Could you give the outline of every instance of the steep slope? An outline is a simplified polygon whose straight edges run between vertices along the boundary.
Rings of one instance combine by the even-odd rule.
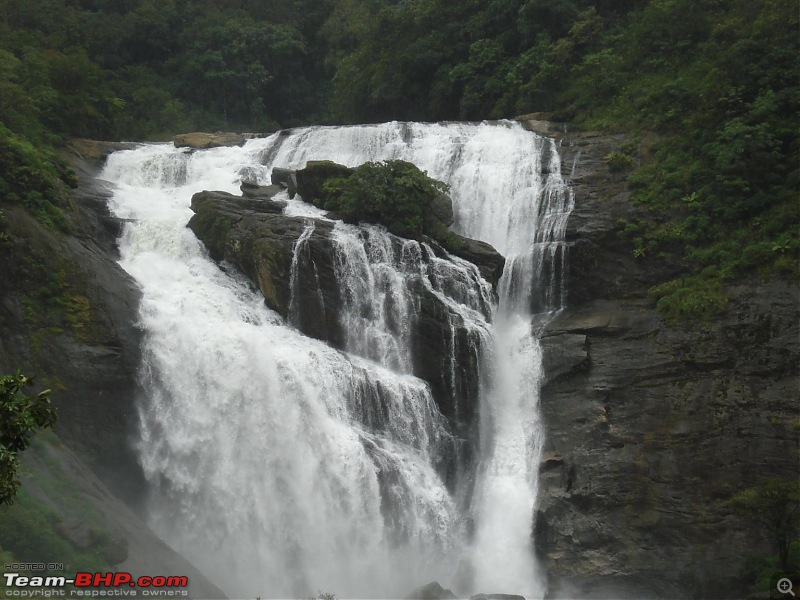
[[[647,289],[681,273],[681,261],[675,257],[634,256],[623,232],[626,222],[635,219],[642,209],[631,202],[622,174],[612,172],[605,158],[626,140],[589,133],[564,133],[564,129],[540,122],[528,125],[559,137],[565,173],[571,170],[576,202],[567,230],[569,253],[567,308],[547,326],[543,341],[546,381],[541,396],[547,435],[538,521],[537,549],[547,557],[552,590],[557,594],[623,597],[742,597],[750,585],[745,568],[749,557],[771,554],[769,536],[734,511],[728,499],[770,475],[796,481],[798,474],[797,392],[799,381],[798,313],[800,296],[796,284],[778,279],[754,280],[730,288],[728,309],[723,317],[705,323],[665,323]]]

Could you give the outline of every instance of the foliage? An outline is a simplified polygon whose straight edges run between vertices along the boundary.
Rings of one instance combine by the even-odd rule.
[[[655,287],[650,290],[651,295],[657,299],[657,309],[663,314],[668,322],[673,324],[682,319],[688,319],[708,321],[724,313],[727,307],[728,298],[723,285],[717,279],[703,277],[702,275],[673,280]]]
[[[635,160],[627,154],[617,151],[613,151],[606,156],[605,160],[611,172],[621,172],[631,170],[635,165]]]
[[[63,189],[65,185],[76,186],[75,176],[52,151],[39,149],[22,137],[14,134],[0,123],[0,202],[15,203],[22,204],[38,220],[49,227],[66,231],[70,228],[61,207],[64,206]]]
[[[773,477],[763,480],[757,487],[745,489],[731,498],[731,503],[742,513],[752,518],[765,532],[775,546],[778,554],[780,567],[784,570],[789,569],[789,552],[792,542],[800,538],[800,482],[793,480],[785,480]]]
[[[49,396],[50,390],[46,390],[32,396],[26,395],[23,390],[28,386],[33,385],[33,381],[18,371],[15,375],[10,375],[0,378],[0,448],[0,504],[11,504],[18,489],[17,469],[19,465],[18,454],[29,446],[35,432],[40,429],[53,427],[56,419],[56,413],[50,402]]]
[[[160,138],[191,129],[271,129],[308,123],[505,118],[533,111],[550,111],[550,120],[569,120],[583,127],[625,133],[648,141],[607,155],[609,171],[628,176],[636,199],[652,213],[634,239],[633,253],[649,260],[663,260],[662,248],[680,249],[686,271],[681,283],[658,291],[667,305],[705,305],[672,294],[713,279],[715,288],[747,276],[798,275],[800,216],[795,199],[800,180],[800,144],[796,122],[800,101],[800,42],[797,6],[793,0],[700,0],[471,0],[466,2],[373,0],[193,1],[179,0],[3,0],[0,9],[0,138],[40,149],[67,136]],[[58,217],[44,201],[59,206],[53,194],[34,189],[26,204],[44,220],[58,226]]]
[[[400,236],[414,238],[424,234],[439,238],[443,233],[437,225],[433,206],[439,195],[449,190],[447,185],[428,176],[411,163],[400,160],[390,160],[382,163],[369,162],[357,167],[348,178],[331,178],[322,186],[325,192],[324,209],[336,211],[344,221],[352,223],[365,222],[385,225],[389,231]]]

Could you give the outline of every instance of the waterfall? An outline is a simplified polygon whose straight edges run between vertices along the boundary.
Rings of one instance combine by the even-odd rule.
[[[139,452],[151,489],[148,514],[153,529],[232,596],[307,597],[321,589],[345,597],[404,597],[412,588],[431,580],[462,587],[461,594],[488,590],[542,597],[544,587],[531,551],[531,532],[541,440],[537,406],[541,361],[536,325],[561,302],[562,240],[571,197],[562,179],[555,144],[510,124],[387,124],[372,126],[300,129],[249,142],[244,146],[190,153],[165,145],[147,145],[110,156],[103,176],[117,185],[109,206],[116,216],[130,220],[120,240],[121,264],[142,286],[141,325],[145,334],[142,378],[148,393],[141,403]],[[299,300],[293,294],[288,322],[265,308],[262,297],[234,270],[216,266],[187,227],[191,194],[204,189],[236,192],[243,174],[266,183],[272,166],[301,168],[307,160],[327,159],[352,166],[390,158],[406,159],[451,185],[457,232],[492,243],[507,259],[497,306],[474,266],[457,259],[445,260],[424,244],[400,240],[378,227],[358,228],[337,223],[332,234],[337,275],[342,294],[339,318],[345,334],[345,353],[299,334],[292,324]],[[448,310],[450,356],[444,368],[452,396],[463,393],[457,346],[475,354],[482,348],[480,460],[471,493],[461,496],[446,485],[440,464],[442,450],[455,444],[448,420],[441,414],[426,383],[412,375],[409,324],[418,318],[420,290],[436,296]],[[292,290],[315,226],[311,220],[293,247]],[[296,199],[289,202],[285,213],[319,219],[321,212]]]

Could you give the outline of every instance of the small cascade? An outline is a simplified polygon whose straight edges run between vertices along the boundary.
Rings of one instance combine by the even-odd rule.
[[[324,311],[325,305],[324,300],[322,297],[318,271],[311,257],[308,242],[309,239],[316,229],[313,221],[308,221],[305,226],[304,230],[294,244],[290,275],[291,279],[290,284],[290,292],[289,315],[290,322],[295,326],[299,325],[301,313],[301,299],[299,296],[299,266],[303,263],[311,263],[312,271],[314,279],[312,289],[317,290],[316,304]]]

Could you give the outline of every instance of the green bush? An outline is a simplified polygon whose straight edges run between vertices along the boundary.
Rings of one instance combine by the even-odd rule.
[[[349,177],[335,177],[327,180],[323,185],[324,195],[322,207],[336,212],[346,222],[353,223],[364,222],[384,225],[392,234],[415,239],[425,234],[440,240],[446,234],[446,230],[435,216],[433,206],[439,195],[449,189],[447,185],[428,176],[411,163],[399,160],[390,160],[383,162],[369,162],[357,167]]]
[[[617,151],[613,151],[604,158],[611,172],[621,172],[631,170],[635,165],[635,160],[630,156],[624,153]]]
[[[657,308],[664,316],[668,323],[674,323],[680,320],[687,320],[708,321],[719,315],[724,313],[727,308],[728,298],[721,280],[695,276],[673,280],[657,286],[650,290],[651,295],[657,299]]]

